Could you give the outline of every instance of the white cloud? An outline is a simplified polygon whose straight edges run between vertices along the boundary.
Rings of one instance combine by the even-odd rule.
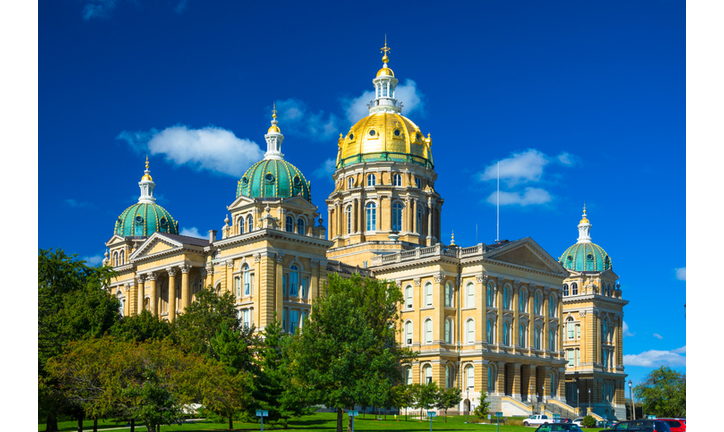
[[[499,171],[500,179],[505,182],[508,186],[514,186],[519,183],[532,182],[536,182],[540,180],[543,174],[543,169],[549,162],[549,158],[543,153],[534,149],[529,149],[523,152],[514,153],[508,158],[500,160],[499,167]],[[498,163],[494,163],[486,168],[483,172],[479,174],[479,180],[484,181],[497,180],[498,176]]]
[[[83,19],[87,21],[94,18],[108,18],[109,12],[115,8],[117,4],[118,0],[93,0],[93,1],[86,3],[83,9]]]
[[[332,174],[334,173],[336,166],[336,161],[333,159],[327,159],[324,163],[313,172],[313,176],[319,178],[332,180]]]
[[[205,238],[205,236],[199,233],[197,228],[196,227],[192,227],[190,228],[183,228],[181,229],[179,234],[185,236],[200,238]]]
[[[104,258],[102,255],[95,255],[93,256],[88,256],[82,257],[82,260],[86,262],[87,264],[91,266],[95,266],[101,263]]]
[[[407,116],[414,112],[424,116],[424,96],[421,91],[417,88],[416,82],[410,79],[406,79],[404,83],[396,87],[395,96],[397,100],[403,103],[402,114]],[[376,98],[373,90],[366,90],[359,96],[355,98],[346,98],[342,100],[342,104],[345,111],[347,119],[350,124],[354,124],[361,119],[369,114],[367,104]]]
[[[237,138],[231,131],[212,126],[199,129],[190,129],[184,125],[176,125],[165,129],[159,132],[155,128],[149,131],[131,132],[124,131],[119,134],[117,139],[125,140],[132,148],[140,153],[163,154],[167,160],[177,165],[188,165],[198,169],[213,171],[237,177],[241,176],[251,164],[263,158],[263,153],[258,144],[250,140]]]
[[[663,336],[659,335],[658,333],[654,333],[653,336],[658,339],[661,340],[663,339]]]
[[[630,336],[634,336],[634,333],[630,332],[627,324],[624,320],[623,323],[623,336],[626,337]]]
[[[64,202],[66,205],[72,208],[94,208],[96,207],[92,204],[88,202],[80,201],[73,199],[66,199]]]
[[[685,354],[685,347],[669,351],[650,350],[639,354],[634,354],[624,355],[624,366],[631,366],[658,367],[663,365],[673,367],[677,367],[686,366],[686,356],[681,354]]]
[[[303,101],[292,98],[275,102],[277,111],[278,126],[286,137],[288,132],[292,136],[303,136],[322,139],[327,139],[337,134],[339,129],[338,125],[339,119],[333,114],[326,114],[324,111],[312,112]]]
[[[518,205],[523,206],[543,204],[550,202],[552,199],[551,195],[543,189],[539,188],[527,187],[523,192],[510,192],[500,191],[500,205]],[[497,192],[493,192],[488,196],[487,201],[489,203],[495,205],[497,204]]]
[[[676,273],[676,277],[679,281],[680,280],[686,281],[686,267],[682,267],[684,268],[677,268],[675,269]]]

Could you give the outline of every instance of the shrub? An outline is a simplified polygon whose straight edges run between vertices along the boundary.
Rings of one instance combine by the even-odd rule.
[[[592,416],[589,415],[585,416],[582,422],[582,425],[587,428],[592,428],[596,426],[597,422],[595,418]]]

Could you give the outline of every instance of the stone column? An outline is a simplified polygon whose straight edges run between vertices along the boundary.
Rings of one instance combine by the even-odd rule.
[[[579,311],[580,319],[580,334],[581,336],[579,340],[580,342],[580,355],[581,359],[580,364],[586,364],[591,362],[591,356],[589,352],[588,333],[588,327],[585,318],[588,312],[584,311]]]
[[[222,282],[222,286],[221,291],[225,293],[230,292],[235,295],[237,294],[232,291],[234,290],[233,281],[233,275],[234,261],[230,259],[226,261],[226,274],[224,279]]]
[[[517,400],[521,400],[521,367],[522,363],[517,362],[512,365],[513,375],[512,393],[512,397]]]
[[[140,315],[143,310],[144,304],[144,293],[145,275],[138,275],[136,279],[138,287],[137,302],[138,300],[137,314]]]
[[[538,390],[537,366],[533,364],[528,365],[529,371],[529,398],[532,402],[537,400]]]
[[[565,395],[565,369],[563,366],[562,368],[558,368],[558,378],[557,397],[558,399],[567,403]]]
[[[593,359],[593,363],[601,363],[601,339],[600,334],[601,330],[600,321],[600,311],[594,311],[591,318],[593,322],[592,326],[593,344],[593,353],[594,357]]]
[[[434,275],[434,282],[432,287],[433,293],[433,305],[434,309],[433,322],[433,343],[439,343],[444,340],[445,309],[444,306],[444,277],[442,274]]]
[[[190,266],[184,264],[180,266],[181,273],[181,305],[183,309],[190,307],[190,300],[191,296],[189,282],[189,276]]]
[[[283,262],[284,254],[278,253],[277,252],[275,262],[275,302],[275,310],[278,316],[282,319],[283,309]]]
[[[553,348],[549,346],[550,332],[550,322],[549,324],[550,316],[549,310],[550,304],[550,288],[545,287],[543,290],[543,303],[544,315],[543,338],[542,344],[547,352]]]
[[[155,316],[159,316],[159,290],[156,289],[156,272],[150,272],[147,278],[148,282],[149,282],[150,308],[151,313],[155,315]]]
[[[427,217],[427,239],[426,243],[428,247],[434,244],[433,241],[434,234],[433,227],[433,201],[430,197],[428,200],[428,209],[429,209]]]
[[[168,303],[168,320],[172,322],[175,318],[176,306],[176,268],[167,268],[169,288]]]
[[[131,280],[127,288],[127,304],[125,312],[126,316],[131,316],[134,312],[137,314],[136,310],[138,303],[136,296],[137,294],[137,285],[135,277],[133,280]]]
[[[487,326],[487,316],[486,295],[488,276],[484,271],[482,274],[476,276],[476,281],[479,287],[476,291],[476,298],[477,308],[481,313],[481,319],[476,319],[476,340],[480,337],[484,344],[487,344],[487,334],[486,330]],[[461,297],[468,294],[464,292],[465,288],[461,287],[459,291]],[[485,386],[483,390],[488,389]],[[458,315],[462,312],[458,311]]]
[[[534,349],[535,327],[535,317],[534,302],[536,287],[532,282],[529,286],[528,299],[528,313],[529,317],[528,328],[528,338],[529,336],[528,347],[529,351]]]
[[[506,361],[496,361],[497,368],[496,393],[498,395],[505,395],[505,379],[506,375],[505,370]]]
[[[320,284],[319,282],[320,264],[320,260],[315,259],[311,259],[311,268],[312,272],[309,289],[309,298],[310,304],[314,303],[319,295],[319,288]]]
[[[563,350],[563,335],[565,330],[563,316],[563,301],[562,292],[563,291],[559,290],[558,301],[558,330],[559,328],[558,335],[558,352],[559,358]]]
[[[521,345],[519,338],[519,332],[518,328],[519,324],[519,293],[521,281],[517,280],[513,282],[513,293],[512,302],[513,314],[514,318],[511,330],[512,335],[511,340],[511,345],[517,348]]]
[[[262,278],[261,261],[261,253],[254,253],[254,266],[255,274],[253,290],[252,295],[255,300],[254,305],[254,317],[253,317],[255,325],[259,328],[262,322],[262,301],[261,282]]]
[[[480,363],[480,372],[479,374],[480,378],[476,377],[476,383],[479,379],[480,385],[479,389],[481,393],[487,392],[488,388],[488,374],[489,360],[482,360]],[[465,386],[462,386],[463,392]],[[475,366],[478,366],[477,362]],[[459,372],[462,373],[462,371]]]

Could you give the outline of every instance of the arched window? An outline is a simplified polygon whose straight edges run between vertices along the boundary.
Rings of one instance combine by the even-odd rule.
[[[577,283],[572,283],[571,286],[571,295],[578,295],[578,287]]]
[[[494,342],[494,326],[492,318],[487,320],[486,339],[488,344],[493,344]]]
[[[244,234],[245,230],[245,222],[243,217],[240,217],[238,221],[239,232],[239,236],[240,235]]]
[[[348,180],[348,189],[352,189],[354,185],[354,182],[353,177],[349,177]]]
[[[367,177],[367,186],[375,186],[376,184],[376,176],[373,174],[369,174]]]
[[[555,295],[550,295],[549,300],[549,316],[552,317],[556,317],[557,315],[557,300]]]
[[[297,220],[297,234],[304,235],[306,234],[305,227],[305,221],[303,218],[299,217]]]
[[[119,257],[118,252],[114,252],[113,256],[114,258],[114,266],[119,266]]]
[[[417,189],[422,189],[422,183],[420,178],[415,178],[415,184]]]
[[[376,205],[373,201],[366,204],[366,225],[367,231],[376,231]]]
[[[486,305],[489,307],[493,307],[494,291],[494,286],[493,282],[489,282],[487,286],[486,301]]]
[[[307,299],[308,287],[308,279],[307,277],[303,277],[301,281],[301,298]]]
[[[504,287],[503,302],[503,307],[506,311],[510,309],[510,302],[509,304],[510,298],[510,289],[509,285],[506,284]]]
[[[401,175],[399,174],[395,174],[393,177],[393,186],[401,186],[402,181],[401,180]]]
[[[286,215],[286,227],[285,227],[287,232],[294,232],[294,220],[292,216],[288,215],[287,217]]]
[[[245,263],[242,269],[243,273],[243,295],[245,296],[249,296],[251,292],[251,283],[250,270],[248,265],[246,264]]]
[[[453,322],[451,318],[447,318],[445,321],[444,334],[445,343],[451,344],[452,342],[453,326]]]
[[[487,370],[487,381],[488,392],[493,392],[495,389],[495,375],[494,366],[492,365],[488,365]]]
[[[549,335],[548,348],[551,352],[556,350],[556,330],[552,328],[549,329]]]
[[[124,265],[125,263],[125,251],[122,250],[120,253],[120,265]]]
[[[609,318],[605,317],[602,323],[601,340],[605,343],[609,342],[608,341],[608,319]]]
[[[534,347],[536,350],[540,350],[541,346],[541,336],[542,330],[540,326],[536,325],[535,328],[534,343]]]
[[[474,369],[473,365],[468,365],[465,370],[466,380],[466,388],[470,389],[474,389],[475,378],[474,373]]]
[[[539,315],[541,314],[540,303],[540,298],[539,293],[540,292],[536,291],[534,297],[534,312]]]
[[[433,293],[432,284],[429,282],[427,282],[424,287],[424,291],[425,305],[426,307],[430,307],[433,306]]]
[[[401,231],[402,219],[402,211],[403,207],[401,203],[395,202],[392,207],[392,231]]]
[[[405,369],[405,381],[407,385],[412,385],[412,369],[413,368],[409,367]]]
[[[569,294],[569,288],[568,284],[564,284],[563,287],[563,294],[564,296],[568,296]]]
[[[445,372],[445,384],[446,388],[450,388],[454,386],[454,378],[452,368],[450,365],[446,365]]]
[[[416,232],[417,234],[421,234],[422,232],[423,212],[422,208],[418,203],[417,207],[416,216]]]
[[[405,305],[406,309],[413,309],[413,288],[411,285],[407,285],[405,289]]]
[[[519,293],[519,301],[518,306],[519,312],[526,312],[527,300],[527,292],[523,289],[521,289]]]
[[[549,396],[552,398],[555,397],[557,389],[558,383],[558,382],[555,371],[551,370],[550,373],[550,392]]]
[[[474,307],[475,305],[475,289],[474,284],[471,282],[466,285],[466,301],[465,306],[468,307]]]
[[[241,282],[241,278],[237,276],[237,277],[234,278],[235,283],[236,295],[237,298],[241,297],[242,293]]]
[[[432,382],[432,366],[428,364],[424,366],[423,371],[423,381],[426,385],[427,384]]]
[[[574,328],[574,320],[572,317],[568,317],[566,321],[567,331],[567,339],[572,341],[575,337]]]
[[[427,344],[431,344],[433,339],[432,321],[430,318],[426,319],[424,323],[425,343]]]
[[[298,327],[299,323],[299,311],[294,309],[293,309],[291,310],[290,311],[290,334],[294,335],[297,327]]]
[[[445,285],[445,307],[453,307],[453,295],[454,295],[452,283],[449,280]]]
[[[247,222],[247,230],[248,232],[252,232],[254,227],[253,218],[253,216],[252,215],[248,215],[246,220]]]
[[[466,343],[474,343],[475,341],[475,333],[474,320],[469,318],[466,322]]]
[[[506,320],[503,325],[503,345],[508,346],[510,345],[510,326],[508,322]]]
[[[405,337],[404,344],[408,346],[412,344],[413,338],[413,325],[411,321],[407,321],[405,324]]]
[[[299,277],[299,273],[298,268],[295,264],[290,267],[290,284],[289,295],[294,297],[298,297]]]
[[[520,324],[519,327],[519,339],[518,344],[521,348],[525,348],[526,346],[526,327],[524,324]]]
[[[345,211],[346,213],[347,230],[347,234],[351,234],[352,230],[352,206],[348,206]]]

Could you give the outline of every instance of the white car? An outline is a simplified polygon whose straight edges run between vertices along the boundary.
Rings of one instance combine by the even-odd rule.
[[[547,424],[554,423],[555,421],[546,415],[532,415],[528,417],[530,418],[524,420],[523,423],[524,426],[537,426]]]

